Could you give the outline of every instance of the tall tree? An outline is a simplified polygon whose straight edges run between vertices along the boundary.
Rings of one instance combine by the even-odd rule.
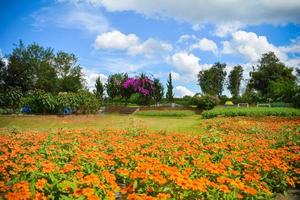
[[[76,92],[84,87],[84,83],[83,85],[84,80],[83,76],[82,69],[78,63],[77,65],[77,59],[75,55],[64,52],[61,51],[56,54],[54,61],[55,66],[58,77],[58,79],[59,91],[66,92]]]
[[[0,55],[0,92],[3,92],[5,88],[5,82],[7,69],[6,64],[3,58]]]
[[[233,98],[237,98],[239,95],[241,82],[243,78],[243,70],[242,66],[238,65],[236,66],[234,66],[234,67],[231,71],[228,78],[229,80],[227,89],[230,91]]]
[[[221,96],[223,89],[224,82],[227,74],[225,70],[226,66],[226,64],[221,64],[220,62],[216,62],[211,68],[207,70],[203,70],[199,72],[198,77],[198,82],[200,86],[203,93],[205,94],[216,95]]]
[[[300,68],[296,68],[296,75],[298,82],[299,84],[300,82]]]
[[[4,82],[5,82],[5,86],[6,88],[11,87],[19,87],[21,88],[23,92],[25,92],[34,88],[34,83],[36,79],[34,66],[30,64],[30,62],[28,52],[26,47],[21,40],[19,43],[14,45],[16,46],[15,47],[10,55],[8,55],[8,59],[9,63],[7,67],[6,74]]]
[[[251,78],[249,83],[251,87],[258,91],[264,96],[273,99],[279,98],[278,100],[282,98],[288,98],[286,95],[291,92],[286,89],[293,90],[296,83],[296,77],[292,73],[293,69],[286,66],[279,60],[273,52],[269,52],[262,55],[262,57],[259,61],[255,71],[250,74]]]
[[[52,92],[56,91],[57,87],[56,83],[57,81],[57,76],[53,62],[54,56],[52,48],[45,48],[39,45],[34,43],[30,45],[25,46],[22,41],[19,41],[19,44],[15,45],[15,47],[12,52],[8,57],[8,65],[6,70],[6,74],[4,82],[7,87],[20,87],[23,91],[27,91],[33,89],[41,89],[47,91]]]
[[[95,85],[95,89],[93,91],[94,95],[99,99],[102,100],[103,98],[104,90],[104,86],[100,79],[100,75],[96,80]]]
[[[107,95],[111,98],[109,99],[114,99],[116,97],[121,95],[122,85],[127,79],[128,77],[127,73],[117,73],[109,76],[107,82],[105,86],[106,87]]]
[[[57,92],[57,76],[55,68],[53,65],[53,61],[55,56],[53,52],[53,49],[49,48],[45,48],[35,43],[34,43],[27,46],[28,61],[31,66],[33,66],[35,79],[34,80],[34,88],[37,89],[41,89],[45,91],[52,92]]]
[[[169,103],[173,102],[174,100],[173,85],[172,81],[172,77],[171,73],[169,73],[169,77],[167,81],[167,90],[166,97]]]
[[[154,90],[153,97],[156,103],[159,103],[163,97],[164,93],[164,89],[163,85],[160,81],[160,80],[156,78],[155,80],[154,78]]]

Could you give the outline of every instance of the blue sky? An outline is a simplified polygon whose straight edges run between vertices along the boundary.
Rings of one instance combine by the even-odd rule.
[[[24,1],[20,0],[1,0],[0,5],[1,9],[0,16],[0,48],[2,56],[10,53],[14,43],[21,39],[26,45],[35,42],[44,46],[51,47],[57,51],[61,50],[76,54],[79,64],[83,67],[88,87],[93,88],[96,77],[100,75],[104,82],[108,75],[117,72],[129,72],[132,76],[143,72],[159,78],[165,83],[168,73],[172,72],[176,96],[191,95],[201,91],[197,83],[197,73],[201,70],[209,68],[213,63],[218,61],[227,63],[228,73],[235,64],[241,64],[244,68],[245,79],[247,79],[249,71],[263,53],[273,50],[279,58],[290,67],[300,67],[300,0],[262,0],[252,1],[232,0],[225,3],[221,0],[202,1],[198,0],[175,1],[171,0],[154,0],[150,1],[132,0],[39,0]]]

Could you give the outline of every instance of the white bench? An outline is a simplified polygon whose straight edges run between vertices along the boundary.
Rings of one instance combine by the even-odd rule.
[[[248,103],[247,103],[238,103],[238,107],[247,107],[248,109],[249,105]]]
[[[257,107],[271,107],[271,104],[264,103],[262,104],[257,104],[256,108]]]

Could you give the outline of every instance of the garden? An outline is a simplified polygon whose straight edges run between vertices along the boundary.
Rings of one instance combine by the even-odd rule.
[[[263,54],[241,94],[241,82],[243,78],[243,66],[234,66],[227,77],[226,64],[217,62],[209,69],[198,72],[198,83],[202,92],[191,96],[175,97],[172,74],[168,74],[165,91],[163,82],[159,78],[143,73],[139,74],[117,73],[109,75],[105,83],[97,76],[93,90],[85,85],[84,75],[75,55],[63,52],[54,53],[52,49],[33,44],[26,46],[20,41],[6,61],[0,60],[0,199],[112,199],[149,199],[265,199],[292,198],[294,190],[297,193],[295,199],[299,198],[300,176],[300,69],[294,76],[293,69],[286,66],[271,52]],[[224,95],[225,85],[231,96]],[[238,105],[248,105],[243,108]],[[268,105],[264,108],[258,105]]]
[[[105,128],[101,130],[93,129],[62,129],[38,131],[34,130],[19,130],[2,128],[0,140],[0,183],[1,197],[9,199],[174,199],[273,199],[280,193],[284,193],[290,188],[299,187],[300,178],[300,118],[265,117],[257,118],[242,117],[232,118],[216,117],[218,118],[198,120],[197,125],[192,129],[198,129],[197,134],[186,131],[172,132],[154,129],[142,126],[131,126],[121,129]]]

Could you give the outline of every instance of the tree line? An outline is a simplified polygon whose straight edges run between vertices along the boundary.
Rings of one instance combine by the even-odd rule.
[[[40,90],[54,94],[62,92],[67,92],[75,93],[82,90],[89,90],[85,85],[84,75],[75,55],[61,51],[55,53],[53,49],[48,47],[46,48],[35,43],[26,46],[21,40],[15,46],[10,54],[6,56],[7,62],[0,58],[0,93],[7,94],[11,91],[14,95],[18,89],[23,95],[34,90]],[[293,68],[288,67],[278,59],[272,51],[263,55],[249,75],[250,79],[246,81],[245,91],[241,94],[241,84],[244,79],[243,74],[244,70],[241,65],[234,66],[227,76],[226,68],[227,64],[218,62],[206,70],[201,70],[198,74],[198,83],[202,92],[202,96],[212,96],[213,98],[228,99],[222,95],[226,87],[230,92],[232,97],[230,99],[236,102],[280,102],[289,102],[294,103],[299,106],[300,99],[299,79],[300,69],[296,68],[296,75],[293,74]],[[160,80],[143,74],[131,78],[127,73],[110,74],[106,83],[101,82],[100,77],[96,78],[95,87],[93,93],[98,100],[108,99],[112,101],[118,100],[144,105],[162,102],[174,102],[174,90],[171,73],[169,74],[165,92],[164,87]],[[192,104],[192,100],[187,104]],[[2,95],[9,99],[6,95]]]
[[[239,65],[233,67],[228,76],[228,79],[226,83],[226,64],[217,62],[209,69],[200,71],[198,75],[198,81],[203,93],[215,96],[222,97],[225,85],[230,92],[234,101],[255,102],[288,102],[298,104],[300,100],[299,97],[300,93],[299,86],[299,79],[297,82],[297,77],[300,78],[300,69],[296,68],[294,76],[293,72],[293,68],[287,66],[279,60],[273,52],[269,52],[262,55],[261,59],[258,60],[258,63],[249,74],[249,80],[246,80],[246,85],[244,93],[240,95],[241,81],[244,80],[243,75],[243,67]]]

